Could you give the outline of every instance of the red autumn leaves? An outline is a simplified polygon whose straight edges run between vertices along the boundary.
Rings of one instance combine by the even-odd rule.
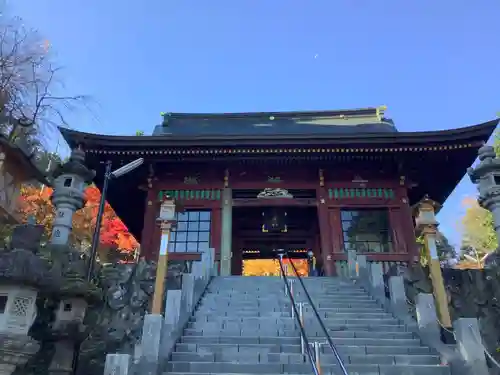
[[[101,228],[100,243],[99,254],[101,258],[107,258],[110,251],[117,251],[120,253],[133,253],[139,246],[136,240],[129,232],[127,228],[124,224],[116,215],[114,211],[108,203],[106,203]],[[24,186],[21,191],[20,200],[20,209],[23,219],[26,220],[29,216],[33,216],[37,223],[45,226],[47,238],[49,237],[52,230],[52,225],[54,218],[54,208],[50,200],[52,189],[46,187],[41,189],[36,187],[28,186]],[[70,240],[73,245],[88,246],[90,245],[97,215],[101,195],[98,189],[94,186],[88,186],[85,191],[86,202],[85,207],[75,213],[73,220],[73,229]]]

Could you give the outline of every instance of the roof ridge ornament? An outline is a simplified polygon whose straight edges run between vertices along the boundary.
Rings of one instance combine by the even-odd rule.
[[[283,198],[292,199],[293,195],[289,193],[287,189],[279,188],[266,188],[256,196],[260,199],[279,198]]]
[[[382,120],[384,116],[384,112],[387,110],[387,106],[386,105],[382,105],[376,108],[376,115],[379,121],[383,121]]]
[[[170,112],[161,112],[160,115],[163,119],[162,120],[162,125],[163,127],[167,127],[169,123],[169,119],[172,115],[172,113]]]

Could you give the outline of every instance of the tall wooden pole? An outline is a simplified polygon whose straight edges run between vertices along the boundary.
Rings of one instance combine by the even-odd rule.
[[[442,273],[439,256],[437,252],[436,241],[437,229],[438,223],[435,218],[435,208],[439,204],[426,197],[416,205],[418,214],[416,219],[417,231],[423,236],[425,251],[428,258],[430,277],[432,284],[438,318],[443,327],[448,328],[452,326],[448,303],[448,299]]]
[[[166,199],[161,206],[160,215],[157,220],[160,224],[161,232],[161,238],[157,266],[154,292],[151,313],[154,314],[161,314],[162,312],[166,287],[166,281],[168,266],[168,249],[171,233],[172,225],[175,221],[175,205],[174,201],[170,199]]]

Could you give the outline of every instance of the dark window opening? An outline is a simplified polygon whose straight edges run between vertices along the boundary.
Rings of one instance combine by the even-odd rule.
[[[494,177],[494,181],[496,185],[500,185],[500,176],[495,175]]]
[[[72,182],[72,178],[66,178],[64,181],[64,187],[71,187]]]
[[[392,239],[389,221],[388,210],[342,210],[341,215],[342,229],[344,245],[344,251],[354,250],[358,253],[386,253],[392,251]]]
[[[208,250],[210,246],[211,211],[192,210],[186,210],[188,211],[176,213],[177,225],[172,231],[170,241],[168,247],[170,252],[203,252]]]
[[[4,314],[7,305],[8,297],[7,295],[0,295],[0,313]]]
[[[64,306],[64,311],[67,312],[71,311],[72,310],[72,306],[71,303],[65,303]]]

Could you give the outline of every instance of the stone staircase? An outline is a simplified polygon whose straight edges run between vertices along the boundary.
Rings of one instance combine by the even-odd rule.
[[[291,317],[291,306],[289,297],[285,296],[283,279],[275,277],[217,277],[212,281],[206,294],[171,356],[166,370],[171,374],[312,374],[311,364],[301,355],[299,331],[295,319]],[[322,278],[303,278],[306,286],[350,374],[367,375],[450,375],[449,368],[440,364],[440,357],[430,349],[423,346],[414,333],[407,331],[402,323],[384,310],[359,287],[348,281],[337,278]],[[310,306],[305,306],[304,311],[306,331],[310,342],[327,342]],[[321,362],[322,374],[343,374],[328,344],[322,344]],[[297,302],[307,302],[297,279],[294,283],[294,296]]]

